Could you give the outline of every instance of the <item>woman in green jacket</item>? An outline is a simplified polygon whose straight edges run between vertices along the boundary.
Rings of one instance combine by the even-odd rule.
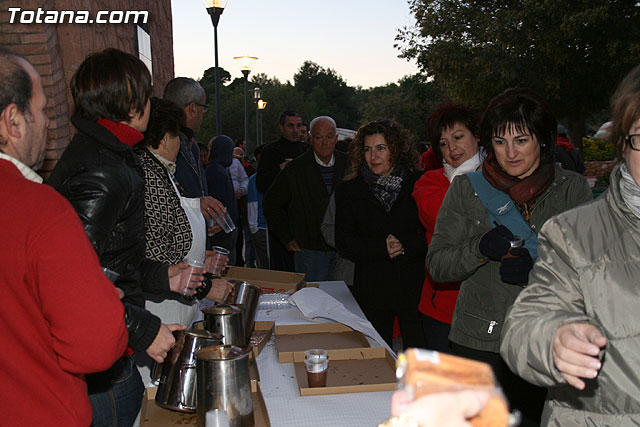
[[[530,286],[520,294],[508,315],[503,333],[501,352],[510,367],[529,381],[549,388],[542,425],[563,426],[640,426],[640,317],[638,309],[640,305],[640,120],[640,65],[622,82],[612,100],[613,124],[610,140],[616,147],[620,162],[611,172],[609,189],[596,200],[553,218],[541,229],[539,257],[530,276]]]
[[[458,177],[451,184],[438,215],[434,234],[427,257],[427,269],[436,282],[462,281],[449,336],[455,354],[489,363],[512,406],[523,412],[525,425],[538,425],[544,399],[544,390],[533,386],[512,373],[499,355],[501,329],[507,311],[527,283],[529,272],[537,255],[537,232],[547,219],[591,199],[591,192],[585,178],[573,172],[563,170],[552,162],[557,123],[544,101],[529,89],[510,89],[492,99],[483,115],[480,125],[481,144],[490,152],[481,170]]]

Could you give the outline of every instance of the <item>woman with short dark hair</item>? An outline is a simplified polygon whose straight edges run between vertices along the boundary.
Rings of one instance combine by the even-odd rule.
[[[418,168],[418,155],[407,131],[398,124],[389,120],[377,120],[361,126],[349,150],[353,169],[335,191],[335,244],[339,254],[355,263],[353,292],[361,308],[374,327],[387,343],[392,346],[394,318],[398,318],[404,347],[424,347],[424,338],[417,308],[424,276],[424,258],[427,248],[424,229],[419,220],[416,205],[411,195],[415,183],[421,174]]]
[[[438,213],[451,182],[456,176],[477,170],[486,156],[485,150],[479,147],[477,116],[472,109],[462,104],[452,103],[443,103],[431,113],[426,120],[427,133],[432,144],[432,149],[441,167],[424,173],[416,183],[412,194],[416,202],[420,218],[426,230],[427,243],[432,240]],[[426,270],[419,307],[426,341],[426,348],[442,352],[451,352],[448,339],[454,309],[459,290],[460,282],[440,283],[435,282]]]
[[[76,110],[71,120],[77,131],[49,177],[48,183],[69,200],[77,212],[103,267],[118,273],[115,285],[124,292],[125,318],[129,336],[127,353],[107,371],[87,376],[88,391],[93,411],[93,426],[132,425],[140,409],[144,388],[132,357],[133,351],[144,351],[156,361],[162,362],[175,341],[172,331],[184,327],[174,324],[162,324],[160,319],[145,309],[143,292],[161,292],[178,289],[180,272],[186,265],[170,265],[145,258],[144,185],[132,147],[142,140],[149,120],[151,85],[151,76],[145,64],[133,55],[114,49],[109,49],[88,56],[77,69],[71,81],[71,90]]]
[[[453,316],[450,337],[454,354],[479,360],[490,364],[511,405],[523,412],[525,423],[538,424],[545,392],[529,384],[512,373],[499,355],[500,335],[506,312],[528,281],[529,272],[537,255],[537,233],[547,219],[591,199],[591,191],[584,177],[556,166],[553,162],[553,148],[557,123],[545,101],[529,89],[509,89],[491,100],[480,121],[480,142],[490,152],[482,165],[482,170],[462,175],[453,180],[438,214],[435,230],[427,256],[427,269],[436,282],[462,281]]]

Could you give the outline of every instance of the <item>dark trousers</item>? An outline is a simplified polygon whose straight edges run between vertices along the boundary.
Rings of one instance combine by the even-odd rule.
[[[535,386],[529,383],[512,372],[498,353],[483,351],[478,350],[452,343],[452,349],[454,354],[460,356],[480,361],[491,365],[495,376],[509,402],[511,410],[518,409],[522,414],[523,418],[520,426],[528,427],[539,426],[546,394],[546,389]]]
[[[293,254],[287,250],[286,246],[284,246],[272,232],[268,230],[268,239],[270,263],[270,269],[282,271],[295,272],[293,257]]]
[[[128,427],[132,426],[141,407],[143,395],[145,390],[141,377],[132,356],[120,358],[108,371],[86,376],[90,401],[93,414],[92,427]]]
[[[450,342],[448,337],[451,329],[451,325],[432,318],[421,313],[420,315],[425,339],[425,348],[427,349],[445,353],[452,353]]]
[[[417,309],[391,310],[374,309],[363,306],[361,306],[364,313],[367,318],[389,346],[393,349],[393,333],[394,319],[397,314],[402,336],[403,348],[406,349],[410,347],[419,348],[424,348],[425,344],[424,336],[418,310]]]

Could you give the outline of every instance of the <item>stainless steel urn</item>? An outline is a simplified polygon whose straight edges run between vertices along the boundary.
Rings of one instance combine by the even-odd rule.
[[[202,309],[204,316],[204,326],[207,331],[223,335],[222,344],[229,345],[245,345],[247,340],[243,324],[242,311],[240,308],[230,305],[219,305]]]
[[[234,289],[227,301],[228,304],[233,305],[241,309],[246,340],[244,344],[248,344],[253,330],[254,322],[259,299],[262,292],[259,287],[247,282],[239,280],[230,280],[228,281],[234,285]]]
[[[176,341],[174,346],[169,352],[163,364],[157,366],[157,375],[158,387],[155,399],[158,405],[167,409],[194,413],[196,409],[196,352],[201,349],[222,344],[222,336],[208,331],[191,329],[186,331],[173,331]]]
[[[254,426],[254,419],[249,370],[249,355],[252,351],[250,346],[223,345],[205,348],[197,352],[197,418],[198,425],[204,427],[209,414],[228,423],[228,427],[243,427]]]

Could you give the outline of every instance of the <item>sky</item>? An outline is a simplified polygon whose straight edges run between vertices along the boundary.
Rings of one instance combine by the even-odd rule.
[[[241,77],[240,64],[232,57],[247,55],[260,58],[253,65],[249,79],[255,73],[264,73],[283,82],[290,81],[306,59],[326,68],[334,69],[350,86],[374,87],[397,82],[400,78],[419,72],[415,61],[398,58],[399,51],[393,47],[397,30],[415,22],[409,10],[407,0],[388,0],[384,2],[375,0],[229,0],[218,24],[218,57],[220,66],[232,74],[232,78]],[[172,0],[175,75],[201,79],[204,70],[214,65],[213,26],[201,0]]]

